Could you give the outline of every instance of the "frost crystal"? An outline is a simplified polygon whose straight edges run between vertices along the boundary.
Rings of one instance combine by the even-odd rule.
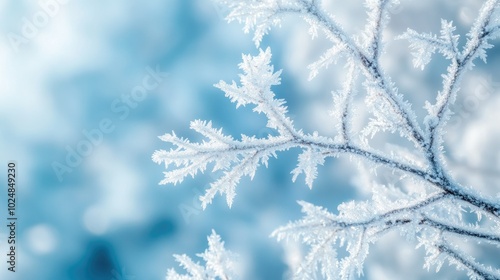
[[[208,238],[208,249],[203,253],[196,255],[205,261],[204,267],[197,262],[196,263],[187,256],[185,255],[174,255],[175,258],[188,274],[184,275],[178,274],[174,269],[170,269],[167,274],[166,280],[225,280],[238,279],[238,266],[236,262],[237,256],[224,248],[224,243],[216,232],[212,230],[212,234]]]

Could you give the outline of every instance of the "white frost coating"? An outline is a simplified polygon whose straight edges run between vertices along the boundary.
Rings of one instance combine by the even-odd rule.
[[[269,135],[263,138],[243,135],[240,141],[213,127],[211,122],[197,120],[191,123],[191,128],[205,137],[204,141],[193,143],[172,133],[159,137],[176,147],[169,150],[158,150],[153,155],[153,161],[166,165],[165,179],[160,184],[180,183],[187,176],[194,176],[210,167],[213,171],[222,170],[224,174],[216,180],[201,198],[203,208],[211,203],[217,193],[225,195],[229,206],[233,204],[239,179],[244,176],[252,178],[261,163],[267,166],[269,157],[277,157],[278,152],[293,148],[301,150],[296,168],[291,172],[293,181],[304,174],[306,184],[311,188],[318,174],[317,166],[323,164],[327,158],[346,154],[369,166],[369,174],[376,174],[376,167],[390,168],[394,174],[411,181],[408,187],[374,185],[372,200],[360,202],[352,201],[340,204],[338,216],[322,208],[300,200],[304,217],[274,231],[271,235],[279,240],[295,239],[309,246],[309,252],[293,275],[292,279],[351,279],[363,274],[363,264],[369,252],[369,246],[390,230],[396,230],[426,250],[425,268],[439,268],[446,262],[467,273],[471,279],[500,279],[500,270],[477,262],[455,243],[456,237],[500,247],[500,205],[498,197],[485,197],[471,187],[460,186],[450,175],[443,160],[442,137],[459,89],[460,81],[466,72],[472,69],[476,58],[486,60],[486,50],[492,47],[489,42],[500,34],[500,16],[498,0],[486,0],[461,47],[453,22],[442,20],[440,34],[420,33],[410,29],[398,38],[408,40],[413,54],[415,67],[423,69],[436,52],[451,62],[443,76],[443,87],[436,95],[436,101],[426,101],[427,115],[421,123],[417,121],[414,111],[379,63],[379,57],[384,55],[383,31],[390,19],[388,10],[400,2],[395,0],[365,0],[365,6],[368,11],[367,23],[361,34],[348,34],[322,7],[321,0],[218,0],[231,10],[226,20],[243,23],[245,32],[255,31],[254,40],[257,46],[272,26],[278,24],[284,15],[297,15],[311,25],[311,35],[316,37],[321,30],[333,45],[315,62],[309,66],[312,78],[342,56],[348,70],[343,88],[333,95],[334,108],[332,124],[338,127],[339,135],[333,138],[316,134],[306,134],[288,118],[285,100],[276,98],[272,88],[279,85],[281,71],[274,71],[271,61],[271,49],[262,50],[255,56],[244,54],[239,83],[222,81],[216,84],[237,107],[251,105],[255,112],[264,114],[268,118],[267,127],[276,131],[276,136]],[[213,233],[209,250],[201,256],[208,262],[206,267],[193,263],[187,256],[175,256],[191,276],[181,276],[170,270],[167,279],[233,279],[221,272],[232,259],[216,257],[225,253],[218,237]],[[386,154],[370,146],[372,136],[385,132],[394,133],[414,144],[412,152],[401,146]],[[354,93],[364,96],[372,117],[363,131],[352,131],[349,123],[358,116],[351,108]],[[476,214],[477,220],[474,225],[462,217],[465,210]],[[336,254],[339,249],[346,250],[347,256],[341,258]],[[357,88],[357,80],[362,80],[362,88]],[[211,277],[206,278],[209,269]]]
[[[239,279],[239,269],[237,262],[237,256],[224,248],[224,243],[216,232],[212,230],[212,234],[208,238],[208,248],[204,253],[196,254],[205,261],[204,267],[197,262],[196,263],[186,255],[174,255],[174,256],[179,264],[188,274],[182,275],[177,273],[174,269],[170,269],[167,273],[166,280],[228,280]]]

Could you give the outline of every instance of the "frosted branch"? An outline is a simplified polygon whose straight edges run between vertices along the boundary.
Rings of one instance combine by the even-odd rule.
[[[468,275],[473,279],[496,280],[500,279],[500,272],[490,267],[486,267],[474,261],[473,258],[469,257],[455,249],[451,248],[451,246],[444,244],[442,244],[437,247],[440,252],[449,256],[450,260],[450,264],[454,264],[459,268],[463,268],[469,271]]]
[[[459,87],[460,81],[465,72],[473,66],[473,60],[478,57],[486,61],[486,55],[485,50],[492,47],[487,40],[491,38],[488,30],[490,21],[493,14],[498,5],[498,1],[493,0],[489,0],[482,7],[479,16],[468,35],[468,40],[462,53],[456,54],[457,50],[456,41],[459,39],[450,35],[454,29],[450,24],[443,23],[443,37],[448,39],[452,54],[447,56],[451,60],[451,64],[448,68],[447,73],[443,81],[443,88],[439,93],[435,105],[426,104],[429,114],[426,118],[425,123],[428,131],[429,139],[429,157],[432,163],[434,171],[439,175],[442,171],[439,157],[442,141],[443,129],[437,129],[442,127],[450,117],[450,113],[449,106],[454,103]]]
[[[493,243],[500,243],[500,236],[493,234],[489,232],[482,232],[475,229],[460,227],[453,225],[447,224],[443,222],[439,222],[434,220],[427,217],[425,217],[420,221],[420,225],[421,224],[427,225],[439,230],[461,236],[466,237],[470,237],[479,239]]]
[[[450,236],[465,238],[498,246],[500,242],[500,202],[497,198],[487,197],[470,187],[462,186],[450,175],[443,162],[442,138],[446,123],[452,113],[450,109],[459,91],[460,81],[466,72],[471,69],[476,58],[486,59],[486,50],[492,47],[489,42],[500,35],[500,16],[498,0],[486,0],[468,34],[464,46],[459,46],[459,36],[452,22],[442,20],[440,34],[420,33],[410,29],[398,38],[409,40],[415,66],[423,70],[436,52],[451,61],[434,104],[426,103],[427,115],[421,124],[417,121],[416,114],[379,63],[380,57],[384,55],[384,33],[390,18],[389,8],[400,3],[396,0],[365,0],[368,16],[363,34],[348,34],[333,16],[321,8],[321,0],[219,0],[231,10],[226,20],[243,23],[245,32],[253,31],[256,45],[260,44],[264,35],[286,15],[298,15],[310,25],[310,33],[315,38],[321,30],[332,44],[315,62],[309,65],[311,79],[341,58],[345,61],[347,72],[342,88],[333,94],[334,108],[332,115],[339,134],[335,137],[323,136],[316,132],[309,134],[296,127],[289,116],[285,100],[276,98],[273,88],[281,84],[281,70],[273,71],[271,49],[259,50],[258,55],[243,55],[239,82],[220,82],[215,85],[238,107],[250,105],[254,111],[267,117],[267,127],[277,132],[262,138],[244,135],[236,139],[213,127],[212,123],[198,120],[191,123],[191,128],[205,138],[198,143],[177,136],[174,131],[159,138],[173,146],[170,150],[158,150],[152,155],[155,162],[165,164],[167,170],[161,184],[176,184],[209,168],[213,171],[223,171],[223,175],[212,183],[200,199],[204,208],[219,194],[226,196],[227,205],[232,206],[240,179],[245,176],[252,178],[261,165],[267,166],[269,158],[278,156],[279,152],[291,149],[300,149],[296,167],[291,172],[293,181],[303,175],[307,186],[311,188],[319,173],[318,166],[324,164],[328,158],[346,155],[369,166],[373,174],[379,167],[386,168],[401,176],[402,184],[411,181],[416,191],[411,192],[404,188],[384,186],[373,188],[373,197],[370,201],[342,203],[339,207],[339,214],[335,215],[324,208],[300,201],[304,217],[274,231],[271,235],[279,240],[295,239],[307,245],[310,249],[301,266],[294,274],[294,279],[314,279],[318,274],[327,279],[349,279],[362,274],[369,247],[388,231],[395,230],[424,246],[427,254],[425,268],[435,264],[439,269],[446,260],[460,269],[467,269],[470,279],[500,279],[498,269],[486,267],[458,249],[457,245],[445,239]],[[371,147],[371,137],[382,132],[399,133],[400,138],[413,142],[415,149],[404,154],[402,146],[386,154]],[[355,94],[363,94],[371,117],[367,125],[359,131],[353,131],[351,120],[358,117],[352,108]],[[185,256],[176,256],[178,260],[195,279],[204,279],[207,269]],[[463,223],[462,209],[470,209],[479,216],[475,226]],[[339,259],[336,251],[343,247],[348,255]],[[483,216],[487,217],[488,223],[478,223]],[[362,80],[362,90],[357,89],[358,80]],[[226,274],[216,274],[221,279],[228,279]],[[356,134],[361,136],[360,142],[353,139]]]

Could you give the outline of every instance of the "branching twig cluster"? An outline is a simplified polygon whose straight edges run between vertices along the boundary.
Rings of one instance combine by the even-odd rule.
[[[374,191],[373,200],[366,202],[350,202],[339,205],[339,214],[335,215],[320,207],[300,201],[305,217],[276,230],[272,235],[278,239],[299,239],[311,248],[302,266],[294,275],[294,279],[307,279],[319,276],[328,279],[349,279],[361,272],[370,246],[389,230],[399,230],[405,235],[417,239],[427,252],[425,267],[436,265],[438,269],[446,261],[460,269],[465,269],[471,279],[500,279],[500,270],[483,265],[461,250],[453,241],[456,236],[500,247],[500,204],[498,199],[486,197],[471,188],[460,185],[449,173],[444,163],[442,139],[447,121],[452,113],[450,109],[459,91],[460,82],[467,71],[472,69],[477,58],[486,59],[486,49],[493,47],[488,43],[500,34],[500,13],[498,0],[486,0],[467,36],[465,45],[461,47],[452,22],[442,21],[440,35],[418,33],[410,29],[398,38],[408,40],[413,51],[415,67],[423,69],[436,51],[451,61],[443,78],[443,85],[434,102],[426,102],[427,115],[420,126],[414,111],[379,63],[380,56],[384,53],[382,33],[389,21],[389,8],[400,3],[396,0],[365,0],[369,18],[361,36],[348,35],[336,20],[323,9],[319,0],[232,0],[223,2],[232,10],[227,19],[244,23],[245,32],[255,31],[254,40],[257,46],[272,25],[277,25],[285,14],[295,14],[310,23],[312,36],[317,36],[321,30],[332,43],[332,48],[328,50],[314,63],[309,66],[312,79],[322,69],[341,58],[346,61],[348,76],[342,89],[334,95],[335,109],[333,122],[338,124],[339,135],[335,138],[307,133],[296,127],[288,116],[285,101],[276,98],[271,88],[280,84],[280,71],[275,72],[271,63],[271,49],[261,50],[257,56],[242,56],[240,84],[220,82],[216,85],[238,106],[252,105],[255,112],[264,114],[268,120],[267,126],[277,131],[277,136],[258,137],[245,135],[239,140],[223,134],[221,130],[213,128],[211,122],[193,121],[190,127],[208,139],[197,144],[178,137],[174,133],[163,135],[161,139],[174,145],[176,149],[155,151],[153,158],[155,162],[165,164],[168,170],[161,184],[181,182],[186,176],[203,172],[210,164],[213,171],[224,170],[224,175],[214,183],[200,199],[205,208],[217,193],[225,194],[229,207],[233,203],[236,187],[242,175],[253,177],[260,164],[267,165],[269,157],[276,157],[278,152],[294,148],[302,150],[298,158],[298,165],[292,172],[294,181],[302,173],[310,188],[317,175],[317,166],[323,164],[326,158],[349,154],[362,161],[370,162],[374,169],[383,166],[410,178],[420,186],[421,192],[411,193],[388,187],[380,187]],[[381,132],[397,133],[415,146],[413,158],[396,154],[385,154],[369,145],[372,136]],[[350,124],[353,117],[353,94],[363,94],[373,117],[361,132],[361,139],[355,138]],[[468,210],[478,214],[478,222],[472,226],[463,216],[463,212]],[[336,259],[336,250],[343,245],[349,253],[346,258]],[[356,89],[359,78],[364,80],[362,89]]]

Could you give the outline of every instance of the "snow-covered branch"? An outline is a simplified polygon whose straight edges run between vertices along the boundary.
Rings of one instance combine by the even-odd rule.
[[[368,51],[373,61],[377,62],[382,50],[382,32],[389,20],[388,10],[387,9],[389,5],[398,5],[397,1],[383,0],[375,0],[371,1],[366,1],[366,5],[369,10],[368,17],[368,23],[365,29],[365,39],[366,45],[364,46]]]
[[[426,217],[421,219],[419,223],[425,225],[430,226],[441,231],[450,233],[465,237],[475,238],[500,245],[500,235],[492,233],[483,232],[477,229],[473,228],[459,227],[455,225],[448,224],[445,222],[439,222],[435,220]]]
[[[346,62],[347,75],[340,90],[334,91],[332,116],[339,133],[336,137],[308,134],[297,128],[289,116],[285,100],[276,98],[273,87],[279,86],[281,71],[274,71],[270,47],[254,55],[243,55],[243,61],[239,66],[242,71],[239,82],[219,82],[216,86],[237,106],[252,106],[254,111],[267,117],[267,127],[277,132],[262,138],[244,135],[236,139],[213,127],[211,122],[196,120],[191,123],[191,128],[203,136],[204,140],[196,143],[179,137],[173,132],[159,138],[173,146],[170,150],[158,150],[153,155],[153,160],[166,166],[165,178],[160,184],[176,184],[209,168],[213,171],[223,171],[223,175],[215,181],[200,199],[204,208],[211,203],[217,193],[224,194],[229,207],[234,202],[236,187],[243,176],[253,177],[260,166],[267,165],[270,157],[278,157],[279,152],[291,149],[300,149],[297,166],[291,172],[293,181],[304,174],[306,184],[311,188],[318,174],[318,165],[323,165],[328,158],[346,155],[369,165],[373,172],[378,168],[386,168],[401,176],[403,185],[407,179],[418,191],[411,192],[406,189],[389,186],[374,187],[372,200],[342,203],[339,207],[339,214],[335,215],[323,208],[300,200],[304,217],[274,231],[271,235],[279,240],[294,239],[306,244],[310,249],[301,266],[294,274],[294,279],[316,278],[320,276],[326,279],[350,279],[363,273],[363,264],[368,254],[370,245],[376,242],[388,231],[396,231],[418,241],[427,251],[426,268],[435,265],[439,268],[446,260],[460,269],[466,269],[471,279],[499,279],[498,269],[484,266],[460,250],[451,237],[462,237],[496,246],[500,245],[500,203],[497,198],[487,197],[472,187],[464,187],[454,179],[444,163],[442,139],[453,103],[459,94],[460,82],[466,72],[471,70],[476,57],[486,61],[486,50],[493,46],[489,43],[500,35],[500,15],[498,0],[486,0],[468,34],[464,46],[460,46],[456,29],[451,21],[442,20],[440,34],[420,33],[410,29],[397,39],[407,39],[413,52],[414,66],[423,69],[436,51],[450,61],[434,104],[426,102],[427,116],[419,123],[414,111],[379,63],[386,43],[382,35],[390,20],[389,9],[400,2],[396,0],[364,0],[369,15],[362,34],[349,34],[322,6],[320,0],[218,0],[231,10],[226,20],[243,23],[245,32],[254,31],[254,40],[257,46],[272,26],[280,24],[284,15],[298,15],[310,25],[310,33],[314,38],[321,30],[332,44],[315,62],[309,65],[311,79],[341,58]],[[408,153],[397,152],[385,153],[372,147],[371,140],[376,133],[393,133],[414,144],[414,150]],[[355,94],[363,96],[371,116],[366,126],[359,131],[352,131],[351,122],[357,116],[352,108]],[[206,269],[184,256],[176,256],[192,276],[207,274]],[[464,208],[476,213],[478,218],[474,225],[466,223],[463,216]],[[337,250],[343,248],[348,253],[346,257],[337,258]],[[358,89],[358,80],[362,80],[362,88]],[[219,278],[226,279],[224,274],[216,274]],[[361,136],[360,140],[353,138],[356,134]]]
[[[438,94],[435,106],[427,102],[426,107],[429,113],[425,120],[425,124],[428,131],[428,138],[429,146],[428,156],[436,173],[441,174],[442,164],[438,162],[442,141],[442,135],[445,131],[442,127],[450,117],[451,113],[449,106],[454,103],[458,91],[461,78],[467,70],[472,68],[474,59],[479,57],[486,62],[486,49],[493,47],[487,41],[493,38],[493,33],[487,33],[492,28],[490,25],[494,13],[498,6],[498,0],[489,0],[482,6],[479,16],[472,27],[468,35],[468,39],[463,51],[458,52],[458,40],[459,36],[453,35],[455,28],[451,22],[442,21],[441,39],[436,39],[435,37],[416,34],[412,31],[407,32],[406,36],[409,40],[414,42],[414,47],[421,45],[419,57],[425,57],[424,63],[430,61],[430,55],[435,49],[439,49],[445,57],[452,60],[443,81],[443,88]]]
[[[492,280],[500,279],[500,271],[491,267],[487,267],[475,261],[474,258],[460,251],[453,246],[445,242],[435,244],[431,244],[427,243],[423,244],[427,249],[428,254],[426,260],[425,268],[429,269],[435,265],[438,272],[446,260],[452,265],[456,266],[460,270],[466,270],[468,275],[471,279]]]

